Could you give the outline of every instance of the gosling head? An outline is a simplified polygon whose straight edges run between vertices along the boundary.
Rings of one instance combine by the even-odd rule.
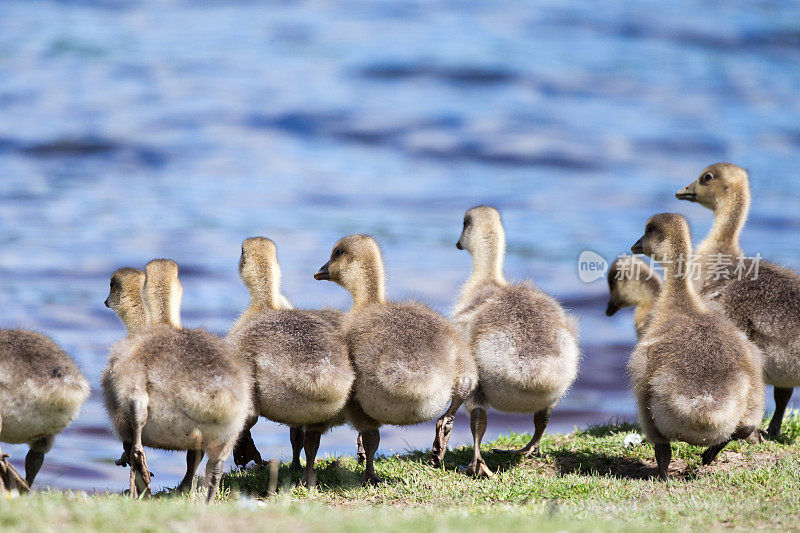
[[[488,206],[478,206],[470,209],[465,213],[462,232],[455,246],[460,250],[466,250],[472,254],[488,249],[505,248],[505,234],[500,214],[495,208]]]
[[[612,316],[618,311],[623,308],[645,304],[653,300],[660,287],[660,278],[652,272],[649,265],[637,257],[624,254],[612,263],[607,276],[610,296],[606,311],[606,316]]]
[[[375,301],[381,302],[385,300],[384,291],[385,280],[382,255],[379,246],[372,237],[360,234],[343,237],[333,248],[329,260],[313,275],[316,280],[328,280],[336,282],[350,292],[356,306]]]
[[[676,198],[698,203],[711,210],[716,210],[724,200],[732,194],[739,193],[749,190],[749,181],[747,172],[741,167],[728,163],[719,163],[705,168],[696,180],[680,190],[676,194]]]
[[[104,303],[106,307],[111,308],[125,325],[129,333],[133,333],[144,325],[144,312],[142,300],[142,291],[145,281],[145,273],[135,268],[124,267],[115,271],[111,277],[109,294]]]
[[[506,284],[502,271],[505,249],[505,234],[502,220],[499,213],[495,208],[488,206],[479,206],[468,210],[464,217],[462,233],[455,246],[461,250],[466,250],[471,254],[473,265],[473,280],[491,280],[497,283]]]
[[[253,296],[261,295],[266,297],[273,293],[277,298],[281,275],[277,257],[277,247],[273,241],[264,237],[253,237],[245,240],[242,245],[239,263],[239,273],[243,282]]]
[[[145,271],[146,276],[143,292],[143,298],[145,306],[146,325],[167,324],[177,328],[181,328],[180,313],[180,308],[183,290],[178,277],[178,266],[174,261],[167,259],[155,259],[146,264]]]
[[[685,259],[691,251],[691,239],[689,225],[685,218],[681,215],[669,213],[656,214],[647,221],[644,235],[632,246],[631,251],[636,254],[644,254],[663,264],[677,260],[682,255]]]

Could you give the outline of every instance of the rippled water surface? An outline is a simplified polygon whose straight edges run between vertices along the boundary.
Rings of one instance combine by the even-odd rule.
[[[149,258],[167,256],[181,264],[184,323],[224,333],[248,299],[236,272],[240,242],[245,236],[268,235],[278,243],[286,293],[297,306],[350,305],[342,288],[311,279],[339,236],[359,231],[376,235],[384,249],[391,297],[415,296],[446,313],[469,269],[469,257],[455,249],[464,210],[481,202],[502,210],[508,233],[507,277],[530,278],[557,296],[581,318],[584,357],[580,379],[553,415],[554,431],[635,414],[623,367],[635,340],[629,312],[605,318],[605,283],[581,284],[576,271],[577,255],[588,248],[610,258],[630,248],[651,213],[668,210],[688,214],[699,237],[710,227],[710,212],[674,199],[674,192],[711,163],[727,159],[750,169],[755,206],[742,241],[747,250],[799,269],[800,185],[800,8],[796,3],[759,1],[630,2],[472,0],[468,2],[359,1],[255,2],[2,2],[0,17],[0,326],[33,328],[46,332],[75,356],[94,389],[79,419],[59,437],[38,479],[39,486],[120,491],[127,485],[127,471],[113,465],[120,447],[108,431],[97,383],[110,345],[125,333],[113,313],[104,307],[110,272],[122,265],[142,266]],[[385,428],[381,452],[430,446],[433,424],[404,429]],[[262,420],[256,427],[255,439],[265,457],[288,456],[287,430]],[[182,456],[148,451],[156,487],[176,485],[182,474]],[[353,453],[354,431],[342,428],[323,438],[322,453]],[[531,430],[528,417],[490,415],[489,439],[506,429]],[[452,443],[470,442],[468,424],[460,418]],[[4,445],[20,466],[26,447]]]

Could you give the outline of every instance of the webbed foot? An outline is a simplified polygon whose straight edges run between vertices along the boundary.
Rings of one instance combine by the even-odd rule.
[[[470,464],[465,467],[461,467],[459,470],[465,474],[477,478],[489,478],[494,477],[494,474],[488,467],[482,459],[474,459]]]

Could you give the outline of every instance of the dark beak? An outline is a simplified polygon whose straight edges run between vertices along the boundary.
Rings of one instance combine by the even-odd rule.
[[[459,250],[463,250],[464,249],[459,239],[456,244],[456,248]]]
[[[104,302],[104,305],[108,308],[110,308],[108,299],[107,298]]]
[[[328,268],[329,268],[329,262],[326,262],[314,275],[315,280],[329,280],[331,279]]]
[[[695,183],[692,183],[683,188],[676,193],[676,198],[680,200],[685,200],[695,202],[697,201],[697,196],[695,190]]]
[[[614,300],[609,300],[606,311],[606,315],[610,317],[614,315],[619,309],[619,307],[612,301]]]
[[[642,237],[631,247],[631,251],[635,254],[644,254],[645,252],[643,246],[643,241],[644,237]]]

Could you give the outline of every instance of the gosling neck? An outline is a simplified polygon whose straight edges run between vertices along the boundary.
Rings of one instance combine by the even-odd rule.
[[[650,279],[645,279],[632,296],[633,302],[637,307],[646,307],[647,309],[651,308],[661,292],[662,283],[657,274],[651,273]]]
[[[505,252],[505,239],[502,234],[493,239],[487,239],[470,251],[472,262],[472,271],[464,287],[468,289],[487,282],[502,286],[507,285],[507,282],[503,274],[503,267]]]
[[[635,307],[634,316],[634,322],[639,338],[643,335],[644,331],[649,323],[652,310],[661,290],[661,281],[654,273],[651,278],[643,282],[631,296],[631,301]]]
[[[746,183],[742,188],[737,188],[723,200],[718,203],[714,210],[714,222],[710,233],[699,247],[705,252],[713,252],[727,253],[737,256],[743,254],[739,243],[741,232],[748,216],[750,205],[750,194],[749,187]]]
[[[280,298],[281,295],[280,290],[281,274],[279,268],[273,267],[265,271],[258,282],[253,284],[248,284],[248,290],[250,294],[250,302],[247,311],[253,313],[263,312],[268,309],[281,309]]]
[[[357,277],[357,282],[349,284],[346,288],[350,292],[353,299],[353,309],[359,309],[374,304],[382,304],[386,302],[385,289],[385,276],[383,266],[381,262],[376,262],[367,268],[363,267],[358,268],[360,271]]]
[[[166,294],[155,295],[151,298],[148,298],[145,291],[145,323],[149,326],[163,324],[169,325],[178,329],[182,328],[180,313],[180,297],[167,291]]]
[[[664,279],[660,293],[654,305],[656,314],[660,316],[666,316],[665,310],[678,308],[683,314],[688,311],[705,312],[706,308],[691,282],[690,277],[686,275],[685,270],[677,265],[677,257],[687,257],[689,253],[688,248],[673,255],[671,260],[661,262],[664,272]]]
[[[125,327],[128,337],[132,337],[142,329],[146,325],[145,316],[145,312],[141,299],[139,301],[118,310],[118,315]]]
[[[634,316],[634,323],[638,338],[641,338],[650,322],[652,309],[654,305],[653,301],[640,304],[635,307]]]

